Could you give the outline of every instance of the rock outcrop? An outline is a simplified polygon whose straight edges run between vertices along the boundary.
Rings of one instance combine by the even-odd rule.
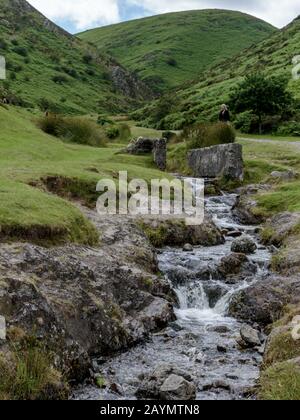
[[[228,179],[242,181],[244,176],[244,170],[242,146],[239,144],[224,144],[201,149],[196,149],[189,152],[188,159],[188,166],[192,169],[194,176],[202,178],[220,178],[224,177]]]
[[[182,247],[187,244],[192,246],[194,245],[211,246],[223,244],[225,239],[220,230],[210,217],[206,217],[202,224],[193,226],[186,225],[185,220],[176,218],[172,219],[165,218],[155,219],[148,218],[141,221],[141,226],[151,242],[155,247],[170,246],[180,246]]]
[[[244,187],[239,190],[239,196],[235,205],[233,209],[233,214],[242,224],[249,225],[258,225],[264,222],[265,218],[257,211],[257,202],[255,196],[261,193],[268,192],[272,187],[269,185],[259,185],[251,185]]]
[[[125,151],[130,154],[137,155],[148,154],[153,153],[153,160],[159,169],[163,171],[166,170],[167,156],[167,140],[163,138],[161,139],[154,139],[148,138],[140,137],[137,139],[133,139]]]
[[[56,369],[66,372],[68,378],[74,381],[81,381],[87,377],[92,358],[124,349],[146,338],[150,332],[162,328],[174,319],[173,305],[176,299],[168,284],[156,275],[158,271],[156,255],[142,232],[132,220],[121,218],[99,218],[93,211],[83,210],[94,223],[101,234],[101,246],[93,248],[73,245],[48,249],[24,243],[0,245],[0,313],[6,320],[7,331],[17,327],[29,335],[34,334],[56,354]]]
[[[289,277],[269,276],[263,280],[241,291],[234,296],[230,304],[229,310],[229,314],[237,319],[251,323],[257,323],[264,327],[265,327],[277,321],[282,315],[285,307],[290,304],[298,304],[300,301],[300,282],[299,277]]]

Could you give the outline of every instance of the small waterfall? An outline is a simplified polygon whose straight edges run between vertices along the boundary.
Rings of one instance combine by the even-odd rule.
[[[204,290],[203,284],[199,281],[198,284],[194,283],[190,284],[187,286],[179,286],[176,291],[179,301],[181,309],[186,309],[193,308],[201,310],[209,309],[209,301],[207,296]]]

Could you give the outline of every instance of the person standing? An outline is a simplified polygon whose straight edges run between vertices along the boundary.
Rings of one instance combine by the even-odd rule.
[[[219,121],[225,123],[229,123],[230,121],[230,113],[228,108],[227,105],[223,104],[221,107],[220,113],[219,116]]]

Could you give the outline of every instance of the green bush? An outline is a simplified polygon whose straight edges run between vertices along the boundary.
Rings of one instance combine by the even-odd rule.
[[[106,137],[104,132],[93,122],[81,117],[64,117],[57,115],[50,114],[50,115],[43,117],[38,120],[38,126],[46,133],[60,138],[65,141],[79,144],[83,144],[95,147],[104,147],[106,144]]]
[[[52,81],[57,84],[63,84],[68,82],[68,78],[65,76],[61,74],[62,75],[56,75],[52,77]]]
[[[127,142],[130,140],[131,140],[132,135],[131,130],[128,124],[124,123],[120,123],[118,124],[119,132],[119,140],[122,142]]]
[[[113,125],[106,128],[105,131],[107,137],[112,140],[118,138],[120,134],[118,126],[114,125]]]
[[[164,118],[160,123],[160,127],[156,127],[159,129],[166,130],[181,130],[185,126],[187,122],[185,118],[179,113],[174,113],[176,114],[171,114]]]
[[[97,124],[101,126],[109,125],[113,124],[113,122],[110,118],[105,115],[99,115],[97,120]]]
[[[285,136],[300,136],[300,122],[292,121],[281,125],[278,129],[277,132],[278,135]]]
[[[259,120],[258,122],[258,117],[250,111],[246,111],[242,113],[237,115],[235,121],[235,128],[243,133],[248,134],[255,132],[258,128]]]
[[[15,46],[17,47],[13,48],[13,50],[15,53],[24,57],[27,57],[28,53],[27,49],[24,47]]]
[[[197,124],[188,127],[183,130],[181,137],[187,144],[187,149],[195,149],[213,146],[215,145],[224,144],[234,143],[235,141],[236,135],[235,131],[231,125],[222,123],[212,124],[203,123],[201,124]]]

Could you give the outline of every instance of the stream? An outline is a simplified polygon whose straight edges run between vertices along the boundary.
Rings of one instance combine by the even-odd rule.
[[[193,251],[185,252],[180,248],[167,248],[160,250],[158,254],[160,269],[169,280],[177,294],[180,305],[176,310],[177,321],[173,323],[165,330],[152,336],[149,341],[123,354],[115,356],[101,365],[101,375],[111,383],[116,384],[121,391],[121,396],[109,389],[101,390],[92,386],[85,387],[75,392],[74,398],[81,400],[135,400],[135,395],[144,374],[151,372],[160,365],[172,364],[196,378],[197,391],[197,400],[236,400],[249,398],[249,391],[255,385],[259,375],[262,356],[255,350],[239,350],[236,339],[243,324],[228,316],[228,308],[232,296],[239,291],[260,280],[268,274],[269,261],[271,257],[269,251],[258,243],[257,227],[240,225],[232,216],[232,208],[238,198],[234,193],[205,198],[206,210],[222,230],[242,232],[250,236],[257,242],[258,250],[248,258],[257,265],[258,271],[255,276],[234,284],[229,284],[214,277],[214,268],[223,257],[230,254],[233,238],[226,236],[226,244],[212,247],[194,247]]]

